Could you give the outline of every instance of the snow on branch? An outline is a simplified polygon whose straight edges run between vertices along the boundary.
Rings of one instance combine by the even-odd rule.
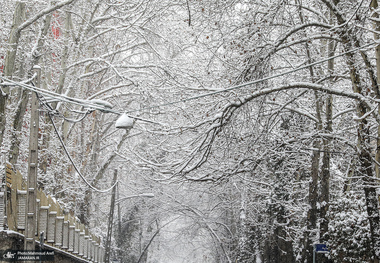
[[[320,27],[328,29],[331,29],[332,27],[331,25],[323,23],[319,23],[315,22],[313,23],[303,24],[295,27],[291,30],[283,37],[279,40],[275,46],[274,51],[283,43],[285,42],[287,38],[299,31],[309,27]]]
[[[198,144],[189,155],[189,158],[183,162],[178,168],[179,170],[178,174],[185,175],[199,168],[202,164],[206,162],[213,146],[213,143],[216,137],[222,130],[232,117],[235,111],[242,106],[257,98],[281,91],[293,89],[308,89],[323,92],[334,95],[350,98],[358,101],[364,105],[368,110],[368,115],[373,114],[377,118],[376,112],[372,109],[377,109],[370,102],[379,102],[377,101],[357,93],[344,91],[344,90],[333,89],[319,84],[304,82],[297,82],[288,85],[262,89],[244,98],[237,102],[230,102],[224,107],[220,114],[217,114],[206,122],[202,124],[211,124],[205,132],[203,137],[199,139]],[[303,112],[298,113],[303,114],[316,121],[314,117]]]
[[[18,32],[20,32],[32,24],[36,21],[43,16],[52,12],[64,6],[68,5],[72,3],[77,0],[67,0],[56,4],[56,5],[50,7],[43,10],[39,13],[29,19],[20,25],[17,29]]]

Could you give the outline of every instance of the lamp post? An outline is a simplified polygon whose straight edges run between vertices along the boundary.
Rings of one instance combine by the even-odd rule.
[[[107,235],[106,239],[105,258],[105,263],[109,263],[110,262],[110,258],[111,248],[110,250],[111,244],[111,240],[112,232],[113,220],[114,210],[115,204],[119,205],[121,201],[122,202],[128,199],[142,197],[151,198],[155,197],[153,193],[143,193],[129,196],[121,198],[117,200],[115,200],[116,188],[117,175],[117,171],[115,168],[113,180],[113,185],[116,185],[115,186],[112,191],[111,202],[110,210],[108,220]],[[121,230],[122,229],[118,229],[119,234]],[[119,223],[119,228],[120,228],[120,221]],[[119,221],[120,219],[120,215],[119,216]],[[120,209],[119,212],[120,213]]]
[[[109,263],[110,261],[110,256],[111,248],[110,250],[111,242],[112,230],[113,220],[115,201],[116,188],[117,176],[117,171],[115,168],[113,182],[114,187],[112,190],[111,202],[110,211],[108,219],[107,234],[106,238],[105,259],[105,263]],[[124,129],[128,132],[132,128],[134,124],[134,120],[131,118],[126,114],[122,114],[117,120],[114,126],[118,129]],[[140,195],[136,195],[123,198],[123,200],[135,197],[155,197],[154,196],[153,194],[148,194],[148,196],[145,195],[147,194],[142,194]],[[92,101],[96,104],[100,104],[99,103],[98,99],[97,101]],[[112,108],[112,105],[106,105],[107,108]],[[120,199],[115,202],[119,204],[121,200]],[[101,104],[105,104],[101,101],[100,105]]]
[[[110,255],[110,247],[112,230],[112,226],[114,210],[115,199],[116,187],[115,185],[117,180],[117,171],[115,168],[114,172],[113,183],[114,186],[112,190],[111,201],[110,213],[109,214],[108,221],[107,234],[106,239],[105,258],[105,262],[108,263],[109,263]]]
[[[17,84],[16,82],[10,81],[23,88],[26,88],[33,91],[32,95],[30,125],[29,150],[28,166],[27,185],[27,192],[25,208],[25,217],[24,226],[25,231],[24,250],[35,250],[35,234],[37,228],[36,223],[36,203],[37,183],[38,161],[38,142],[39,120],[39,102],[37,93],[58,95],[53,92],[41,92],[40,88],[41,82],[41,67],[34,65],[33,70],[35,77],[34,82],[36,87],[32,89],[24,85]],[[95,99],[87,102],[87,106],[91,108],[97,109],[103,112],[111,112],[112,105],[106,101]],[[120,128],[129,131],[133,126],[135,120],[126,114],[122,114],[116,122],[116,128]],[[80,105],[84,101],[70,98],[69,101]],[[0,156],[0,162],[4,161],[2,160],[2,156]],[[0,222],[0,228],[4,227]],[[113,192],[113,203],[115,198]],[[67,100],[67,96],[63,101]],[[0,188],[3,187],[1,184]]]

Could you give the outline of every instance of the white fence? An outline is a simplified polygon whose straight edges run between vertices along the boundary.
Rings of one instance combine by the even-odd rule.
[[[100,263],[104,262],[104,247],[102,247],[100,238],[92,235],[88,228],[83,225],[73,214],[64,213],[60,206],[51,196],[47,196],[40,190],[38,189],[36,203],[36,228],[35,239],[39,241],[41,232],[44,232],[44,242],[49,245],[91,262]],[[0,230],[8,229],[24,234],[25,230],[26,210],[26,184],[20,173],[13,170],[10,164],[7,164],[5,182],[0,192]]]

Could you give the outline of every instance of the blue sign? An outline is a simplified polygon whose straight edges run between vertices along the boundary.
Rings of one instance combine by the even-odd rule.
[[[317,244],[313,245],[315,246],[315,252],[320,253],[327,253],[329,252],[327,247],[326,244]]]

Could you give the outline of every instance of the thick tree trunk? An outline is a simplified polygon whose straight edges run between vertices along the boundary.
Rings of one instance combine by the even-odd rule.
[[[359,165],[358,169],[365,183],[364,190],[366,200],[368,219],[369,219],[373,253],[375,256],[375,260],[379,261],[380,255],[380,226],[377,195],[374,183],[374,176],[375,176],[372,165],[372,160],[369,147],[370,132],[368,126],[367,120],[363,117],[367,112],[365,106],[360,102],[357,107],[357,113],[360,120],[358,128],[358,142],[357,147],[359,151]],[[362,89],[359,75],[355,66],[353,56],[349,54],[348,62],[350,69],[351,77],[353,85],[353,91],[356,93],[362,93]]]
[[[359,157],[359,166],[357,169],[361,174],[365,183],[364,190],[366,201],[368,218],[370,225],[370,231],[372,243],[372,250],[375,256],[375,260],[378,261],[380,257],[380,227],[377,194],[373,185],[374,175],[372,164],[372,160],[369,147],[368,148],[370,135],[366,118],[364,117],[367,112],[366,107],[360,102],[357,106],[357,114],[359,118],[358,133],[358,145],[357,145]],[[363,94],[365,88],[362,80],[361,80],[354,53],[347,53],[346,57],[351,79],[353,92]],[[341,37],[345,50],[348,51],[352,48],[353,44],[358,45],[359,41],[356,37],[356,35],[350,32],[346,32],[339,37]],[[332,2],[326,0],[322,0],[335,16],[340,26],[346,23],[346,19],[336,6],[336,1]],[[367,67],[367,72],[372,73],[372,69],[366,57],[361,54],[364,61]],[[376,85],[372,84],[375,93],[379,95],[378,86],[375,79],[372,78]],[[372,1],[372,6],[378,2]]]
[[[376,188],[364,188],[367,208],[367,214],[369,209],[375,218],[371,222],[375,225],[370,225],[371,231],[376,231],[377,236],[373,236],[372,241],[375,247],[376,251],[380,249],[380,226],[379,209],[378,205],[379,199],[376,192]],[[376,95],[379,100],[380,96],[380,89],[379,85],[380,75],[380,45],[377,45],[375,50],[376,58],[376,71],[377,83],[376,87],[374,87]],[[378,125],[377,134],[375,157],[376,162],[375,165],[375,174],[378,179],[380,176],[380,165],[379,167],[380,159],[380,125]],[[380,21],[375,21],[374,26],[375,32],[380,32]],[[377,0],[373,0],[370,6],[376,9],[379,7]],[[380,38],[379,34],[375,33],[374,36],[375,40],[379,40]],[[378,13],[374,11],[374,17],[378,19],[380,17]],[[375,259],[375,262],[379,262],[380,255],[377,255],[377,259]],[[378,114],[380,114],[380,108],[378,108]],[[368,168],[371,169],[371,167]]]
[[[16,113],[13,122],[13,133],[11,143],[9,161],[12,165],[16,164],[18,160],[20,140],[19,132],[21,131],[24,118],[26,112],[26,108],[29,100],[29,90],[23,89],[21,93],[21,97],[17,107]],[[42,27],[41,31],[34,54],[32,54],[33,58],[32,62],[32,66],[37,65],[40,57],[39,53],[44,43],[45,36],[47,35],[50,24],[51,19],[51,15],[49,14],[45,17],[43,29]]]
[[[303,262],[313,263],[313,244],[316,240],[317,234],[317,222],[319,213],[319,210],[317,206],[319,194],[318,189],[319,191],[319,179],[320,155],[321,144],[319,140],[314,140],[313,145],[314,150],[312,154],[312,160],[309,187],[309,194],[308,198],[309,208],[307,218],[307,230],[304,237],[305,243],[305,248],[303,249],[302,256]],[[318,120],[315,127],[317,131],[322,130],[321,105],[321,99],[318,93],[319,92],[315,92],[316,110],[316,116]],[[306,42],[306,52],[308,59],[309,64],[312,62],[311,57],[309,45]],[[309,68],[311,78],[315,83],[315,76],[313,67]],[[304,18],[302,13],[302,9],[300,7],[300,18],[302,22],[304,22]]]
[[[323,141],[323,152],[321,172],[320,189],[321,193],[320,198],[320,243],[326,244],[329,238],[328,235],[328,228],[329,222],[328,213],[330,202],[330,155],[331,157],[330,150],[330,140],[325,138]],[[332,96],[328,95],[329,98],[327,99],[326,104],[327,125],[326,130],[327,132],[331,132],[332,128],[331,126],[332,108]],[[331,262],[327,258],[325,262]]]
[[[323,149],[324,149],[322,161],[321,182],[321,196],[320,200],[321,204],[320,218],[321,216],[320,230],[320,234],[321,242],[324,243],[327,241],[328,237],[327,238],[329,220],[327,214],[329,209],[330,195],[330,161],[331,155],[330,153],[331,149],[330,145],[331,141],[328,137],[323,140]],[[325,130],[328,134],[332,132],[332,114],[333,98],[331,94],[328,94],[325,102],[326,106],[325,110],[326,118],[326,125]],[[334,47],[331,41],[328,44],[328,49],[327,56],[331,58],[334,54]],[[328,71],[329,75],[332,75],[334,70],[334,60],[332,59],[328,61]]]
[[[378,199],[376,191],[376,186],[374,182],[374,175],[372,165],[372,160],[369,149],[362,144],[367,144],[361,139],[365,139],[362,137],[370,138],[369,130],[364,127],[368,124],[363,119],[363,123],[359,125],[362,128],[359,128],[359,134],[360,142],[359,140],[360,150],[360,168],[365,184],[364,190],[365,194],[367,208],[367,212],[369,220],[370,225],[371,237],[373,249],[377,262],[380,258],[380,218],[378,208]]]
[[[379,261],[380,255],[380,226],[378,206],[378,200],[376,190],[374,183],[374,176],[375,176],[372,165],[372,160],[369,147],[370,132],[368,126],[367,120],[363,117],[367,112],[365,106],[360,103],[357,107],[357,113],[360,120],[358,131],[358,139],[359,161],[359,165],[358,170],[363,177],[364,185],[365,183],[364,190],[366,200],[368,219],[369,219],[373,253],[375,256],[375,260]],[[354,58],[351,56],[348,61],[350,68],[354,92],[361,93],[362,89],[360,85],[360,80],[354,64]]]
[[[16,56],[20,35],[20,31],[18,29],[19,25],[23,22],[25,15],[25,2],[17,1],[16,3],[12,27],[8,43],[9,47],[7,51],[4,66],[4,77],[11,78],[14,72]],[[9,87],[3,87],[0,93],[0,146],[3,142],[6,123],[6,108],[9,92]]]
[[[313,151],[312,157],[311,172],[311,176],[309,186],[309,193],[308,202],[310,207],[308,212],[307,231],[305,239],[305,248],[303,252],[304,253],[303,257],[307,263],[313,263],[313,243],[316,239],[317,230],[318,208],[317,209],[318,195],[318,187],[320,155],[320,150],[321,145],[319,141],[315,140],[313,143],[313,148],[318,150]],[[316,106],[317,118],[321,120],[321,109],[319,97],[317,93],[315,93],[316,101],[317,102]],[[317,130],[321,130],[321,121],[316,126]]]
[[[17,163],[19,154],[20,137],[21,138],[20,134],[19,134],[22,128],[22,124],[24,119],[26,109],[29,99],[29,91],[28,91],[24,89],[22,91],[22,95],[19,102],[13,122],[13,127],[11,144],[9,156],[9,161],[13,166]]]
[[[375,168],[376,175],[379,179],[380,175],[380,165],[379,167],[380,159],[380,125],[378,125],[377,134],[376,146],[377,146],[375,153],[375,159],[376,161]],[[377,81],[380,80],[380,45],[377,45],[375,49],[376,61],[376,73]],[[380,16],[377,12],[373,12],[373,17],[376,19],[374,23],[374,28],[375,32],[380,32],[380,23],[378,20]],[[372,8],[377,9],[378,7],[378,1],[376,0],[372,0],[371,5]],[[380,99],[380,89],[379,85],[377,85],[376,90],[377,99]],[[380,37],[378,33],[374,33],[374,39],[378,41]],[[380,114],[380,106],[378,109],[378,114]]]

